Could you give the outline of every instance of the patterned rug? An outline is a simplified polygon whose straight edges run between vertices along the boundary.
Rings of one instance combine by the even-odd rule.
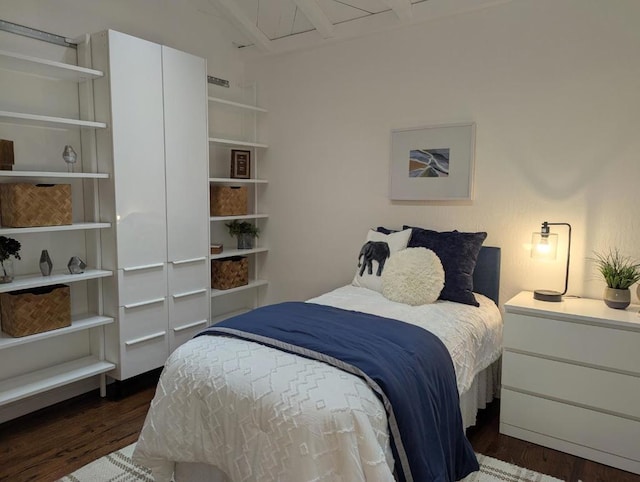
[[[124,448],[99,459],[62,478],[57,482],[153,482],[154,480],[149,470],[143,467],[134,464],[130,459],[136,444],[132,444]],[[463,482],[563,482],[558,479],[501,461],[481,454],[477,454],[480,465],[480,471],[472,474],[465,478]]]

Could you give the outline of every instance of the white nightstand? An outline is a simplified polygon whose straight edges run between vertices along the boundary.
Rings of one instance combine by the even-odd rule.
[[[639,306],[631,305],[625,310],[609,309],[602,300],[567,298],[558,303],[533,300],[532,292],[522,292],[505,304],[500,429],[501,433],[632,472],[640,474],[640,323]]]

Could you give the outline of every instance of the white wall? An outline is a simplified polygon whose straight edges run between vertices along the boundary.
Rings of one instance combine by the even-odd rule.
[[[260,84],[262,104],[269,109],[266,137],[270,146],[261,171],[271,180],[268,188],[269,284],[267,300],[304,299],[351,281],[357,256],[369,226],[398,227],[404,223],[442,230],[488,231],[487,245],[502,246],[502,302],[522,289],[562,289],[564,261],[543,266],[529,258],[528,243],[542,221],[571,223],[574,231],[569,293],[601,298],[604,285],[587,259],[595,249],[617,247],[624,253],[640,259],[640,188],[640,88],[640,3],[635,0],[518,0],[501,6],[446,18],[307,51],[251,61],[246,72]],[[387,196],[391,128],[469,121],[477,122],[475,200],[469,204],[390,202]]]

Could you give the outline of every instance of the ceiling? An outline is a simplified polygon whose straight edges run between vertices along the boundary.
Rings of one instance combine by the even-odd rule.
[[[261,54],[279,53],[328,43],[451,15],[505,3],[512,0],[190,0],[199,11],[217,16],[231,23],[236,29],[239,35],[232,41],[238,48],[251,50]]]

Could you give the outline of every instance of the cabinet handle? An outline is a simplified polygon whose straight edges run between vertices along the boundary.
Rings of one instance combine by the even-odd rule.
[[[122,268],[124,272],[129,272],[142,270],[160,268],[164,266],[164,264],[162,263],[157,263],[153,264],[145,265],[138,266]]]
[[[201,325],[206,325],[208,321],[208,320],[205,319],[188,324],[173,328],[174,332],[178,333],[178,332],[182,331]]]
[[[127,346],[131,346],[147,341],[157,338],[162,337],[166,335],[166,331],[156,333],[152,334],[146,336],[131,340],[125,342],[126,347]]]
[[[128,304],[124,305],[124,308],[127,309],[135,308],[144,306],[156,303],[164,302],[165,298],[157,298],[159,299],[155,299],[141,302]]]
[[[180,293],[172,295],[174,299],[176,299],[194,295],[204,293],[206,293],[207,290],[203,288],[204,289],[200,289],[192,291]]]
[[[197,258],[188,259],[175,261],[170,262],[175,265],[179,265],[184,264],[193,263],[206,260],[206,257],[199,257]]]

